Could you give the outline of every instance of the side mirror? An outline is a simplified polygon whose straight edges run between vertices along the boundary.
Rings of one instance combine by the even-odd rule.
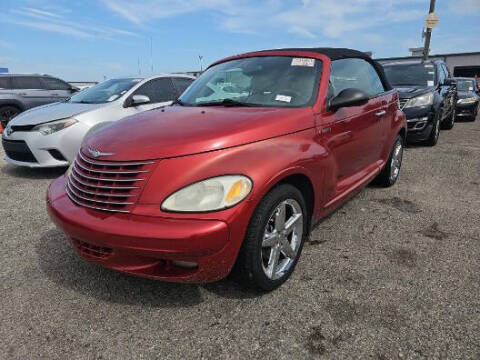
[[[329,110],[335,111],[340,108],[345,107],[358,106],[366,104],[369,100],[369,96],[363,91],[355,88],[348,88],[343,90],[335,97],[330,101]]]
[[[126,107],[138,106],[141,105],[150,103],[150,99],[148,96],[144,95],[134,95],[126,101]]]
[[[450,78],[446,78],[443,84],[443,85],[448,86],[452,86],[456,85],[456,83],[454,79]]]

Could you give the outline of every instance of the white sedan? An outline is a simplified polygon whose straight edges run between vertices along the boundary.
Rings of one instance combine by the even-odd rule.
[[[172,75],[161,75],[148,78],[126,78],[112,79],[77,93],[65,102],[51,104],[31,109],[20,114],[11,120],[2,135],[2,144],[4,148],[7,162],[20,166],[37,167],[49,167],[68,166],[74,159],[84,137],[89,131],[134,114],[156,108],[170,105],[194,80],[192,76],[170,74]]]

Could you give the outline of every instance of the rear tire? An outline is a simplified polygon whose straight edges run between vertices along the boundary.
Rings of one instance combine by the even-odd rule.
[[[394,185],[398,179],[403,159],[404,141],[402,136],[398,135],[396,136],[390,155],[384,167],[377,177],[374,179],[373,183],[380,186],[385,187],[389,187]]]
[[[252,216],[232,274],[233,278],[245,286],[266,291],[271,291],[283,284],[291,275],[301,254],[304,242],[308,232],[309,216],[305,202],[301,192],[295,187],[289,184],[281,184],[270,191],[261,201]]]
[[[3,128],[5,129],[8,123],[14,116],[18,115],[21,111],[20,109],[14,106],[8,105],[6,106],[1,106],[0,109],[0,122]]]
[[[451,130],[454,126],[456,118],[456,116],[455,109],[454,109],[448,119],[444,120],[441,125],[441,128],[445,130]]]

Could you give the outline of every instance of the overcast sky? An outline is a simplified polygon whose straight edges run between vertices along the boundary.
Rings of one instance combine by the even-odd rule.
[[[374,56],[380,57],[408,55],[408,48],[421,46],[421,31],[430,0],[200,0],[2,0],[0,7],[0,67],[9,67],[11,72],[48,73],[70,81],[95,80],[125,75],[138,75],[139,69],[143,75],[151,73],[150,38],[153,43],[153,65],[155,73],[194,70],[200,68],[198,55],[204,56],[204,65],[226,56],[252,50],[271,48],[323,46],[350,47],[364,51],[373,51]],[[441,21],[432,34],[432,53],[480,51],[480,0],[437,0],[437,11]]]

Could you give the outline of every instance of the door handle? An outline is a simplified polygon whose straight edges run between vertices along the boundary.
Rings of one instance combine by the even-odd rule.
[[[384,110],[382,110],[375,113],[375,115],[379,117],[385,115],[386,113],[386,111]]]

